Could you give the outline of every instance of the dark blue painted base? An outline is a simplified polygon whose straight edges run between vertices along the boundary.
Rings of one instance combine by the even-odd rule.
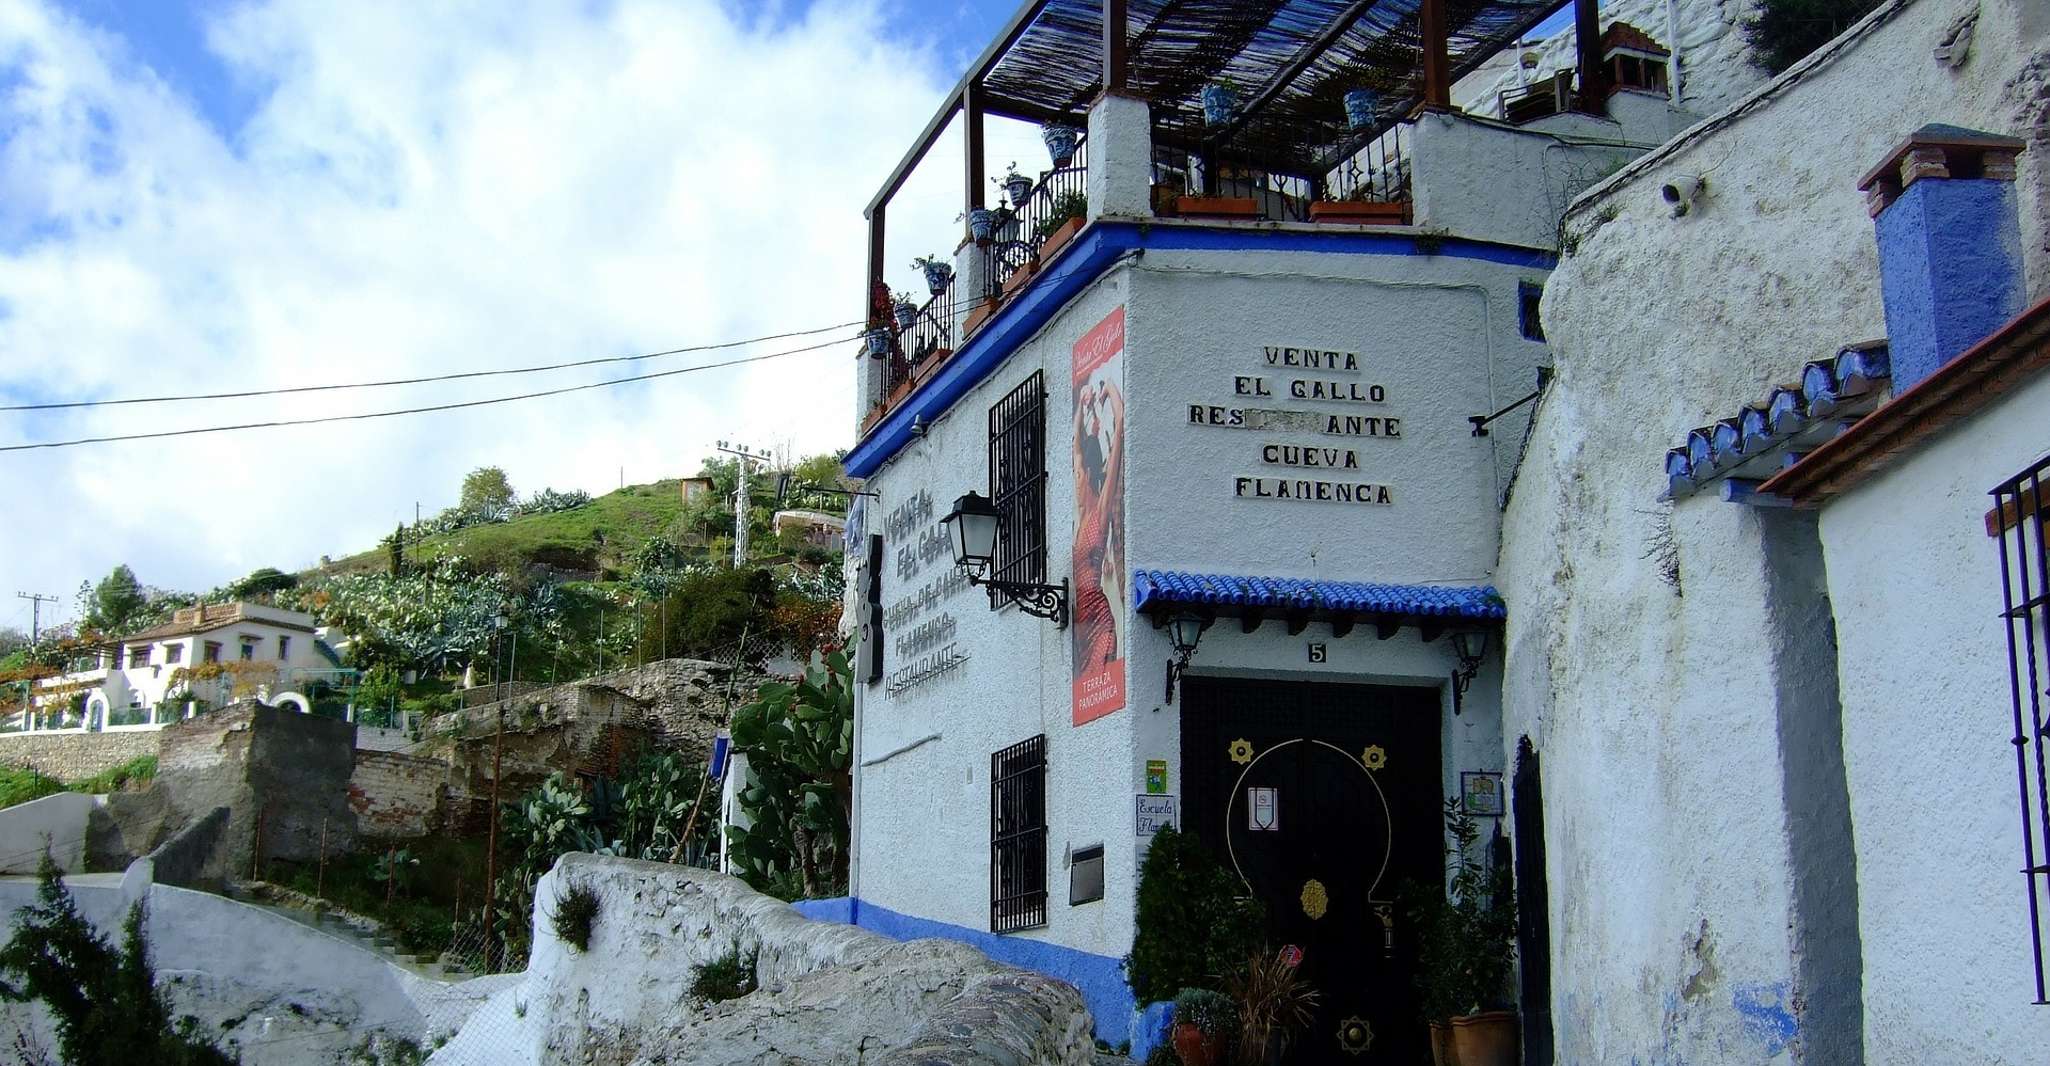
[[[798,901],[792,906],[809,919],[850,924],[901,941],[928,938],[943,938],[966,943],[999,962],[1062,979],[1078,988],[1094,1019],[1096,1038],[1114,1046],[1133,1040],[1135,1056],[1141,1059],[1134,1030],[1135,999],[1123,976],[1121,959],[1015,936],[1005,936],[903,914],[854,898]]]

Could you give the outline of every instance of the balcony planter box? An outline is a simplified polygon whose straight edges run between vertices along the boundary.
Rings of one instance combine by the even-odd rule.
[[[1182,196],[1176,199],[1176,213],[1185,217],[1211,217],[1256,219],[1260,217],[1257,202],[1253,198],[1225,197]]]
[[[1040,261],[1035,257],[1015,269],[1005,280],[1002,286],[1002,297],[1007,300],[1016,292],[1026,286],[1036,273]]]
[[[974,304],[965,317],[962,328],[964,337],[971,333],[992,316],[1000,305],[996,297],[985,297]]]
[[[1078,216],[1070,219],[1044,239],[1038,253],[1038,261],[1042,263],[1048,262],[1086,225],[1086,219]]]
[[[1347,201],[1315,201],[1310,204],[1310,217],[1313,221],[1378,225],[1399,225],[1407,222],[1408,204],[1403,202]]]

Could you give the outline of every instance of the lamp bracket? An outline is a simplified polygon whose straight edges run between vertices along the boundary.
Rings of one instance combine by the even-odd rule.
[[[989,589],[993,609],[1008,603],[1017,605],[1021,611],[1054,622],[1059,629],[1066,629],[1068,621],[1069,582],[1064,578],[1059,585],[1004,581],[989,579],[970,573],[968,577],[971,584],[983,586]]]

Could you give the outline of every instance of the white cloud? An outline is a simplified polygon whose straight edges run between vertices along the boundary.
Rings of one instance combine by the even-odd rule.
[[[829,4],[778,28],[737,23],[714,2],[383,4],[288,0],[224,14],[209,36],[236,76],[269,92],[235,142],[226,144],[186,99],[127,56],[124,44],[29,0],[0,0],[0,391],[46,398],[248,388],[553,362],[757,335],[857,318],[865,247],[861,209],[958,73],[900,42],[878,38],[872,10]],[[203,588],[265,565],[293,567],[369,545],[420,500],[429,512],[449,503],[464,470],[502,464],[521,489],[612,486],[687,473],[721,436],[819,450],[851,444],[853,344],[749,367],[461,413],[0,456],[0,492],[13,516],[0,525],[0,588],[63,592],[125,560],[149,583]],[[228,403],[97,409],[63,416],[0,414],[0,443],[390,408],[525,390],[579,378],[553,376]],[[958,150],[942,145],[892,213],[892,273],[907,284],[912,253],[950,248],[960,188]],[[991,153],[1000,163],[1032,146],[1029,130],[1008,130]],[[612,369],[583,379],[675,366],[713,354]]]

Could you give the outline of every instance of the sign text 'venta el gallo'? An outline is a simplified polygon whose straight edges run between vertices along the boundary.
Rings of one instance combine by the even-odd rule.
[[[1358,353],[1334,350],[1268,346],[1263,349],[1265,373],[1233,376],[1234,405],[1189,404],[1190,425],[1280,433],[1311,433],[1328,437],[1401,439],[1403,419],[1385,414],[1252,406],[1261,400],[1377,405],[1387,403],[1386,386],[1357,379],[1362,364]],[[1384,505],[1392,503],[1392,493],[1387,485],[1350,479],[1329,479],[1314,477],[1235,476],[1233,494],[1239,498]],[[1322,471],[1360,471],[1358,448],[1269,442],[1262,445],[1258,457],[1264,465]]]

